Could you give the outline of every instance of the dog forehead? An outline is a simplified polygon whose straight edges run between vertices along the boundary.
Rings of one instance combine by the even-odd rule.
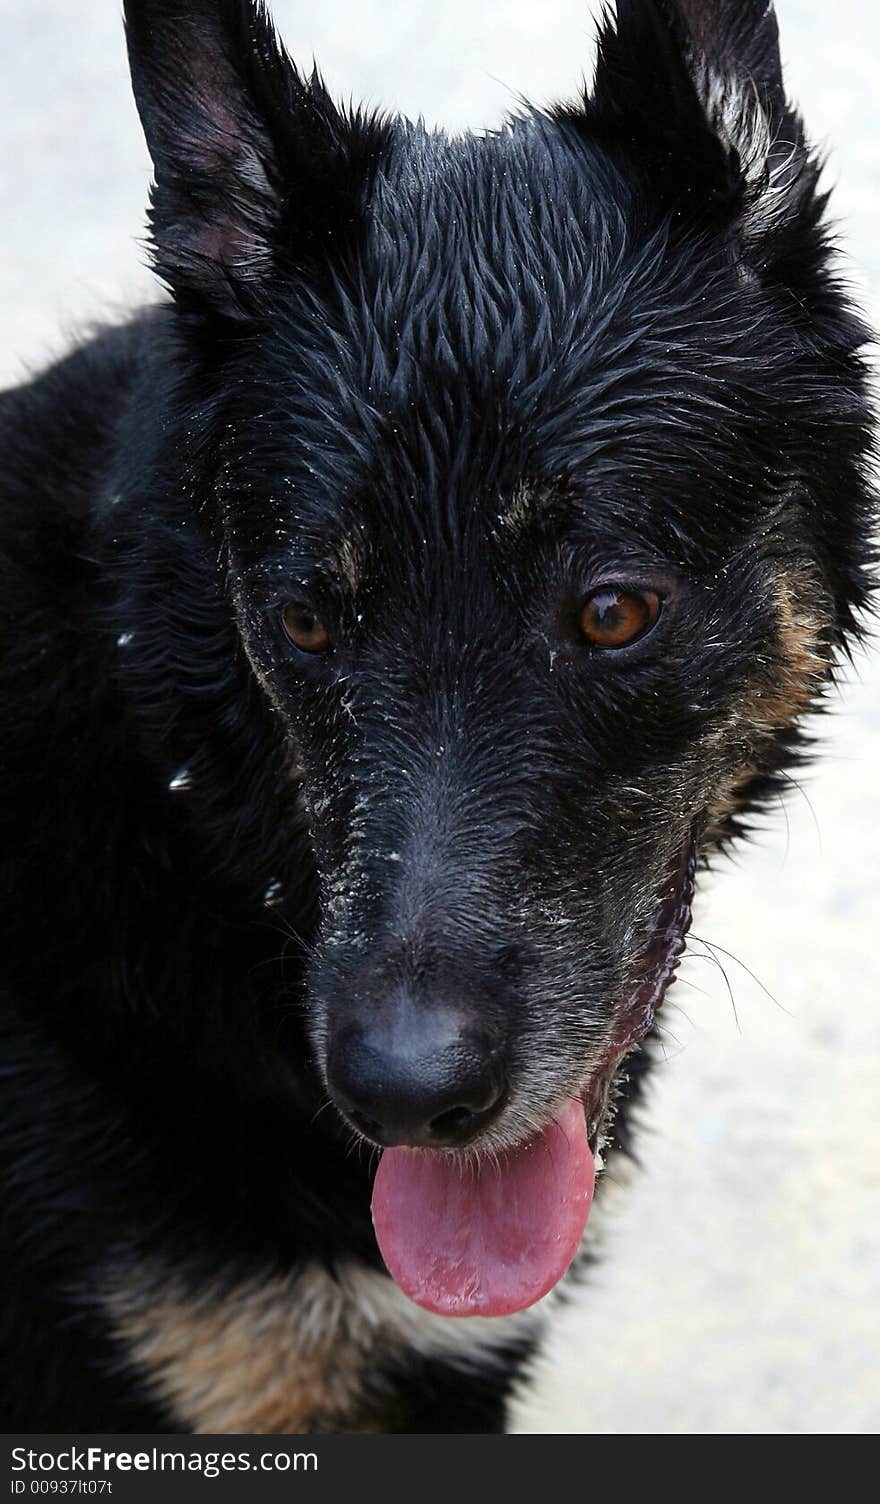
[[[267,487],[280,494],[279,504],[264,510],[273,552],[286,535],[306,540],[318,566],[329,560],[341,584],[352,590],[364,574],[364,534],[388,559],[425,551],[456,557],[463,537],[497,531],[509,542],[560,493],[580,500],[583,520],[601,530],[613,497],[615,527],[632,522],[633,539],[653,529],[660,545],[701,531],[702,510],[713,510],[712,535],[720,543],[714,496],[704,501],[700,476],[731,477],[722,516],[740,533],[737,457],[764,384],[741,338],[749,295],[728,267],[709,263],[693,246],[670,248],[667,229],[634,237],[628,185],[600,151],[570,138],[559,124],[535,115],[491,138],[458,138],[402,124],[370,198],[367,238],[357,259],[321,295],[295,296],[290,319],[268,334],[259,355],[245,443],[249,487],[232,486],[233,508],[257,555],[266,553],[248,496]],[[749,392],[749,409],[726,398],[736,385]],[[645,508],[652,495],[664,505]]]
[[[517,120],[495,135],[454,137],[401,123],[384,170],[377,175],[370,198],[367,235],[359,270],[361,305],[373,339],[383,349],[385,386],[407,388],[416,366],[459,375],[478,388],[504,381],[523,382],[562,337],[573,306],[583,304],[619,249],[626,232],[627,189],[598,152],[591,152],[562,127],[536,115]]]
[[[373,182],[368,209],[382,258],[396,246],[410,264],[435,240],[441,245],[446,266],[475,258],[467,274],[478,275],[480,262],[498,264],[517,249],[526,250],[528,241],[555,256],[554,243],[572,237],[572,254],[578,254],[603,221],[617,218],[630,199],[626,184],[598,146],[591,144],[564,124],[533,112],[511,119],[498,131],[480,134],[468,132],[456,136],[398,120],[389,150]]]

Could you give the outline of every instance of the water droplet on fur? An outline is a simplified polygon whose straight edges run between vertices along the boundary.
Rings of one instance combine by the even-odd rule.
[[[274,906],[280,899],[282,890],[280,881],[274,880],[268,886],[263,896],[263,902],[264,906],[269,907]]]
[[[191,773],[189,769],[185,768],[179,771],[170,781],[168,785],[169,790],[175,792],[186,790],[192,787],[193,782]]]
[[[134,634],[131,632],[123,632],[116,639],[117,646],[121,648],[127,647],[134,639]]]

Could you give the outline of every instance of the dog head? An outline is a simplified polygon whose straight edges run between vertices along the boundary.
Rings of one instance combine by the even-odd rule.
[[[210,517],[236,633],[282,735],[307,822],[322,902],[307,992],[312,1041],[332,1098],[350,1123],[376,1143],[502,1153],[545,1129],[568,1100],[583,1102],[593,1140],[600,1134],[615,1071],[650,1026],[685,940],[697,854],[729,834],[797,752],[797,718],[817,700],[865,594],[867,403],[859,349],[865,337],[831,270],[816,164],[782,88],[775,19],[765,0],[621,0],[602,28],[594,83],[576,104],[524,113],[493,135],[452,139],[411,124],[338,111],[318,78],[304,79],[281,50],[262,7],[245,0],[127,0],[133,80],[156,171],[151,221],[155,260],[179,307],[176,357],[189,400],[185,482]]]

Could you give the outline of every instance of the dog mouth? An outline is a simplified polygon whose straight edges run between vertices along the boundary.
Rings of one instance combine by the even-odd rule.
[[[641,1042],[653,1026],[684,952],[691,921],[697,862],[696,838],[692,833],[670,864],[655,907],[647,940],[641,949],[632,985],[614,1016],[608,1045],[582,1094],[590,1149],[598,1160],[609,1133],[616,1105],[615,1086],[626,1058]]]
[[[653,1025],[684,950],[690,921],[696,869],[696,843],[693,832],[669,865],[626,997],[613,1014],[606,1047],[583,1089],[566,1100],[540,1132],[518,1146],[464,1162],[442,1151],[401,1147],[384,1151],[374,1182],[372,1212],[377,1242],[389,1273],[404,1292],[425,1309],[448,1316],[501,1316],[525,1309],[547,1294],[565,1273],[578,1251],[592,1204],[596,1171],[615,1111],[622,1065]]]

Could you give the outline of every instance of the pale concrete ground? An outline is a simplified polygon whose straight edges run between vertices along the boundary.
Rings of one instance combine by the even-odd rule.
[[[657,1076],[642,1165],[605,1224],[605,1260],[560,1327],[536,1392],[518,1413],[522,1432],[675,1433],[876,1433],[880,1419],[880,903],[876,894],[880,856],[880,672],[876,655],[847,678],[818,769],[773,822],[763,844],[718,878],[702,899],[694,928],[744,964],[722,957],[734,992],[739,1026],[716,968],[696,953],[665,1016],[669,1059]],[[11,378],[62,344],[59,330],[143,296],[150,286],[134,238],[141,226],[147,163],[127,85],[118,6],[109,0],[0,0],[3,46],[0,61],[2,252],[0,259],[0,378]],[[333,90],[456,127],[494,124],[519,90],[538,100],[569,93],[590,56],[590,7],[579,0],[435,0],[389,8],[386,0],[277,0],[274,13],[300,62],[317,56]],[[875,321],[880,320],[880,11],[868,0],[778,0],[790,83],[818,140],[832,143],[836,206]]]

